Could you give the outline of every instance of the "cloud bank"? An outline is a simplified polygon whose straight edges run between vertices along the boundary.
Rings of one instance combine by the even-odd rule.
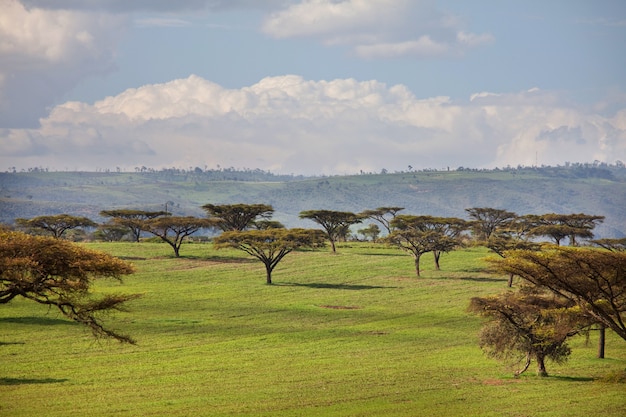
[[[55,107],[36,129],[0,129],[0,169],[38,167],[53,169],[85,170],[122,168],[130,171],[138,166],[182,168],[228,166],[263,169],[279,173],[312,174],[346,174],[406,169],[408,165],[417,168],[493,167],[510,165],[561,164],[565,162],[626,160],[626,108],[609,117],[564,104],[556,94],[535,89],[514,94],[477,93],[463,102],[455,102],[446,97],[418,98],[403,85],[388,86],[380,82],[343,79],[314,81],[291,75],[265,78],[253,85],[237,89],[228,89],[192,74],[189,78],[132,89],[94,103],[68,102]]]
[[[359,57],[368,59],[385,58],[395,58],[405,56],[421,58],[442,57],[459,55],[471,48],[494,42],[494,37],[490,34],[475,34],[464,30],[461,20],[456,16],[442,12],[435,7],[432,2],[420,2],[409,0],[305,0],[271,14],[265,19],[262,29],[266,34],[277,38],[310,37],[318,39],[328,45],[347,45]]]

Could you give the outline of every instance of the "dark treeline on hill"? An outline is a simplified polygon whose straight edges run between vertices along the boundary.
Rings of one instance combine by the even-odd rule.
[[[617,238],[626,236],[626,168],[622,162],[611,165],[602,163],[533,167],[508,167],[489,170],[464,168],[437,170],[410,170],[391,173],[384,169],[379,173],[361,173],[356,175],[311,177],[273,174],[259,169],[203,169],[198,167],[156,170],[140,166],[132,172],[111,171],[91,172],[55,172],[40,168],[0,173],[0,222],[12,224],[15,219],[66,213],[102,221],[98,214],[103,210],[119,209],[164,210],[176,215],[204,216],[202,206],[206,204],[259,203],[272,205],[275,210],[274,218],[288,227],[302,226],[304,221],[297,216],[302,211],[320,209],[358,212],[383,206],[403,206],[407,214],[466,217],[465,208],[490,207],[512,211],[519,214],[582,213],[604,216],[605,220],[595,231],[597,237]]]

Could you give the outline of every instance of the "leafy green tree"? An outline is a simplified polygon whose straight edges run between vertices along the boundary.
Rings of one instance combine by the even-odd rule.
[[[361,229],[358,230],[358,233],[363,235],[366,240],[369,239],[375,242],[378,238],[380,234],[380,228],[375,224],[370,224],[368,227]]]
[[[34,229],[41,230],[52,235],[56,239],[62,238],[66,231],[73,229],[80,228],[96,227],[98,224],[88,218],[79,216],[75,216],[67,214],[62,214],[58,215],[40,216],[29,219],[19,218],[15,220],[16,224],[27,229]]]
[[[597,216],[582,214],[562,214],[551,213],[535,216],[536,226],[529,232],[533,235],[538,237],[543,236],[551,237],[556,245],[560,245],[560,242],[565,238],[569,237],[571,246],[576,246],[576,238],[583,238],[590,239],[594,236],[592,231],[598,223],[603,222],[604,216]]]
[[[534,358],[537,364],[537,376],[547,376],[545,362],[548,358],[560,364],[567,359],[571,351],[566,342],[571,337],[581,332],[588,324],[578,310],[572,308],[575,304],[571,301],[540,290],[536,287],[526,286],[515,292],[509,292],[495,296],[471,298],[469,310],[489,319],[479,334],[480,345],[488,356],[500,359],[509,359],[519,354],[525,356],[525,364],[523,368],[515,372],[516,376],[526,371]]]
[[[302,219],[309,219],[320,225],[324,229],[327,238],[331,244],[332,252],[336,253],[336,247],[335,243],[341,238],[341,236],[346,234],[350,226],[361,222],[362,220],[361,216],[351,212],[347,212],[326,210],[310,210],[300,212],[299,217]]]
[[[168,216],[171,214],[166,211],[151,211],[128,209],[119,209],[117,210],[105,210],[100,212],[100,215],[104,217],[110,217],[113,224],[128,228],[132,235],[135,242],[139,242],[143,230],[144,232],[145,221],[148,220],[163,216]]]
[[[432,251],[439,236],[437,232],[429,228],[423,227],[425,221],[431,218],[431,216],[397,215],[390,223],[392,232],[386,237],[386,241],[401,248],[409,253],[413,256],[416,274],[419,278],[421,274],[420,267],[420,260],[422,255]]]
[[[466,222],[461,219],[429,216],[401,215],[397,215],[390,223],[391,229],[391,233],[387,236],[386,241],[399,247],[410,253],[414,259],[416,273],[419,278],[420,274],[420,260],[422,255],[429,252],[434,252],[436,269],[439,269],[439,260],[441,253],[448,252],[460,244],[459,236],[466,226]]]
[[[540,250],[542,245],[539,243],[528,239],[527,235],[528,227],[526,221],[523,217],[519,217],[509,222],[506,228],[500,229],[491,234],[489,238],[485,243],[488,248],[501,257],[504,258],[509,251],[518,250]],[[508,283],[508,287],[512,287],[513,283],[514,274],[509,273]]]
[[[313,229],[302,229],[298,228],[292,229],[270,228],[271,229],[243,231],[232,231],[224,232],[219,236],[214,239],[214,244],[217,249],[231,247],[239,249],[260,260],[265,265],[266,273],[266,284],[272,284],[272,272],[281,260],[288,254],[295,250],[303,248],[314,248],[323,247],[326,239],[324,234],[321,230]]]
[[[360,216],[364,218],[369,218],[378,222],[385,228],[388,235],[391,231],[391,227],[390,223],[400,211],[405,209],[402,207],[380,207],[373,210],[366,210],[360,213]]]
[[[70,242],[49,237],[32,236],[21,233],[0,230],[0,305],[9,303],[18,296],[48,306],[55,307],[66,317],[88,327],[96,337],[111,337],[121,342],[134,343],[132,338],[105,327],[99,316],[124,308],[124,303],[139,297],[135,295],[108,294],[99,297],[93,296],[92,287],[95,280],[101,278],[113,278],[121,281],[121,276],[133,273],[132,265],[104,253],[89,250]]]
[[[477,207],[465,209],[471,219],[470,226],[476,239],[482,242],[488,241],[492,234],[494,234],[497,230],[507,228],[513,220],[517,218],[517,214],[506,210],[484,207],[482,208]]]
[[[439,235],[439,239],[435,243],[432,250],[434,257],[436,270],[440,270],[440,258],[442,253],[447,253],[461,245],[461,239],[462,233],[469,227],[466,221],[462,219],[451,217],[432,217],[430,224],[426,222],[424,226],[436,231]]]
[[[98,226],[98,229],[93,233],[93,237],[98,240],[111,242],[116,241],[120,241],[130,233],[128,228],[124,226],[118,225],[114,223],[106,223]]]
[[[594,322],[611,329],[626,341],[626,325],[624,318],[626,311],[626,252],[609,251],[592,248],[554,247],[537,252],[525,250],[509,252],[506,258],[489,260],[499,272],[511,273],[539,287],[548,289],[557,295],[573,302]]]
[[[180,257],[180,248],[186,238],[202,229],[209,229],[217,226],[215,221],[211,219],[199,218],[191,216],[164,216],[144,221],[144,230],[160,238],[165,242],[169,244],[173,249],[176,257]]]
[[[221,205],[207,204],[201,207],[207,212],[209,218],[214,218],[217,222],[217,226],[224,231],[242,231],[253,227],[255,222],[259,220],[268,220],[272,217],[274,210],[271,205],[261,204],[229,204]]]

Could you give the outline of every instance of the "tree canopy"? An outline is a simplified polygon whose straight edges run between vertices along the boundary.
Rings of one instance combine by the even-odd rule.
[[[215,222],[211,219],[198,218],[191,216],[167,216],[165,217],[159,217],[144,221],[145,230],[157,236],[170,245],[173,249],[176,257],[180,257],[180,248],[186,237],[191,235],[204,228],[211,228],[216,226]]]
[[[391,233],[391,227],[390,223],[400,211],[405,209],[402,207],[380,207],[373,210],[366,210],[360,213],[360,217],[369,218],[378,222],[386,229],[387,233]]]
[[[548,289],[557,295],[572,301],[588,316],[595,322],[615,331],[622,339],[626,340],[626,325],[624,317],[626,310],[626,252],[609,251],[600,249],[588,248],[556,247],[539,251],[530,251],[526,250],[512,251],[504,258],[489,260],[499,271],[514,274],[539,287]]]
[[[134,241],[139,242],[142,233],[145,229],[145,221],[158,217],[171,215],[166,211],[151,211],[128,209],[119,209],[117,210],[105,210],[100,212],[100,215],[104,217],[112,217],[112,225],[110,226],[116,225],[128,228],[132,234]]]
[[[121,280],[121,276],[133,273],[134,269],[130,264],[104,253],[89,250],[70,242],[49,237],[33,236],[18,232],[0,231],[0,304],[8,303],[18,296],[45,305],[54,306],[66,317],[90,328],[96,337],[110,337],[122,342],[135,343],[131,337],[119,333],[105,326],[99,316],[105,313],[122,309],[125,302],[137,298],[137,295],[108,294],[98,297],[93,295],[91,289],[95,279],[102,278],[110,278]]]
[[[497,230],[505,228],[517,217],[516,213],[500,209],[484,207],[467,208],[465,210],[468,214],[471,220],[470,227],[471,227],[476,238],[481,241],[488,241],[492,234],[494,234]]]
[[[336,252],[336,247],[335,243],[341,235],[345,233],[350,226],[362,222],[362,217],[361,216],[351,212],[347,212],[326,210],[308,210],[300,212],[299,217],[302,219],[309,219],[320,225],[324,230],[328,239],[331,243],[332,253]]]
[[[40,216],[29,219],[19,218],[15,220],[16,224],[23,227],[31,229],[39,229],[51,234],[54,238],[58,239],[62,237],[67,230],[85,227],[96,227],[98,224],[88,218],[80,216],[75,216],[67,214],[61,214],[57,215],[52,215]]]
[[[233,231],[224,232],[213,240],[216,248],[220,248],[231,247],[239,249],[260,260],[265,265],[266,271],[266,284],[272,284],[272,272],[279,262],[288,254],[296,249],[305,248],[313,248],[322,247],[326,239],[322,231],[315,229],[304,229],[298,228],[292,229],[271,228],[267,229],[244,231],[243,232]]]
[[[418,277],[420,276],[420,258],[424,253],[435,252],[435,257],[436,267],[439,268],[439,256],[441,252],[447,252],[451,250],[459,244],[459,235],[465,228],[465,221],[460,219],[429,216],[398,215],[390,223],[392,232],[386,238],[387,242],[391,243],[400,247],[408,252],[413,256],[415,265],[415,270]]]
[[[257,219],[269,220],[272,217],[274,210],[271,205],[263,204],[226,204],[222,205],[206,204],[201,207],[206,211],[210,218],[215,218],[217,222],[217,226],[224,231],[242,231],[252,227],[254,223]]]
[[[510,291],[496,296],[482,297],[475,297],[471,299],[469,310],[489,319],[482,329],[479,336],[481,347],[489,356],[500,359],[509,359],[519,353],[525,356],[525,366],[520,370],[516,371],[514,375],[519,375],[529,367],[533,358],[537,364],[537,375],[547,376],[545,359],[549,358],[558,363],[565,361],[571,352],[566,343],[568,338],[577,334],[589,324],[582,319],[580,312],[572,308],[575,304],[569,300],[543,291],[533,286],[526,286],[515,292]]]

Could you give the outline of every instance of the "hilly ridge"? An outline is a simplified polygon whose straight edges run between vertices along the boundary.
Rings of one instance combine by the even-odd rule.
[[[86,216],[99,221],[98,213],[103,209],[130,208],[164,210],[166,202],[170,211],[176,215],[205,215],[200,206],[209,203],[219,204],[236,203],[270,203],[275,209],[274,218],[289,227],[313,225],[298,218],[299,211],[314,209],[326,209],[358,212],[383,206],[403,206],[406,214],[425,214],[466,218],[465,208],[490,207],[509,210],[520,214],[567,213],[583,213],[606,216],[605,222],[595,230],[598,237],[626,237],[626,169],[622,166],[575,166],[493,170],[420,171],[346,176],[314,177],[279,176],[261,171],[234,171],[170,170],[127,173],[123,172],[47,172],[36,170],[30,172],[0,173],[0,222],[11,224],[15,218],[64,213]]]

